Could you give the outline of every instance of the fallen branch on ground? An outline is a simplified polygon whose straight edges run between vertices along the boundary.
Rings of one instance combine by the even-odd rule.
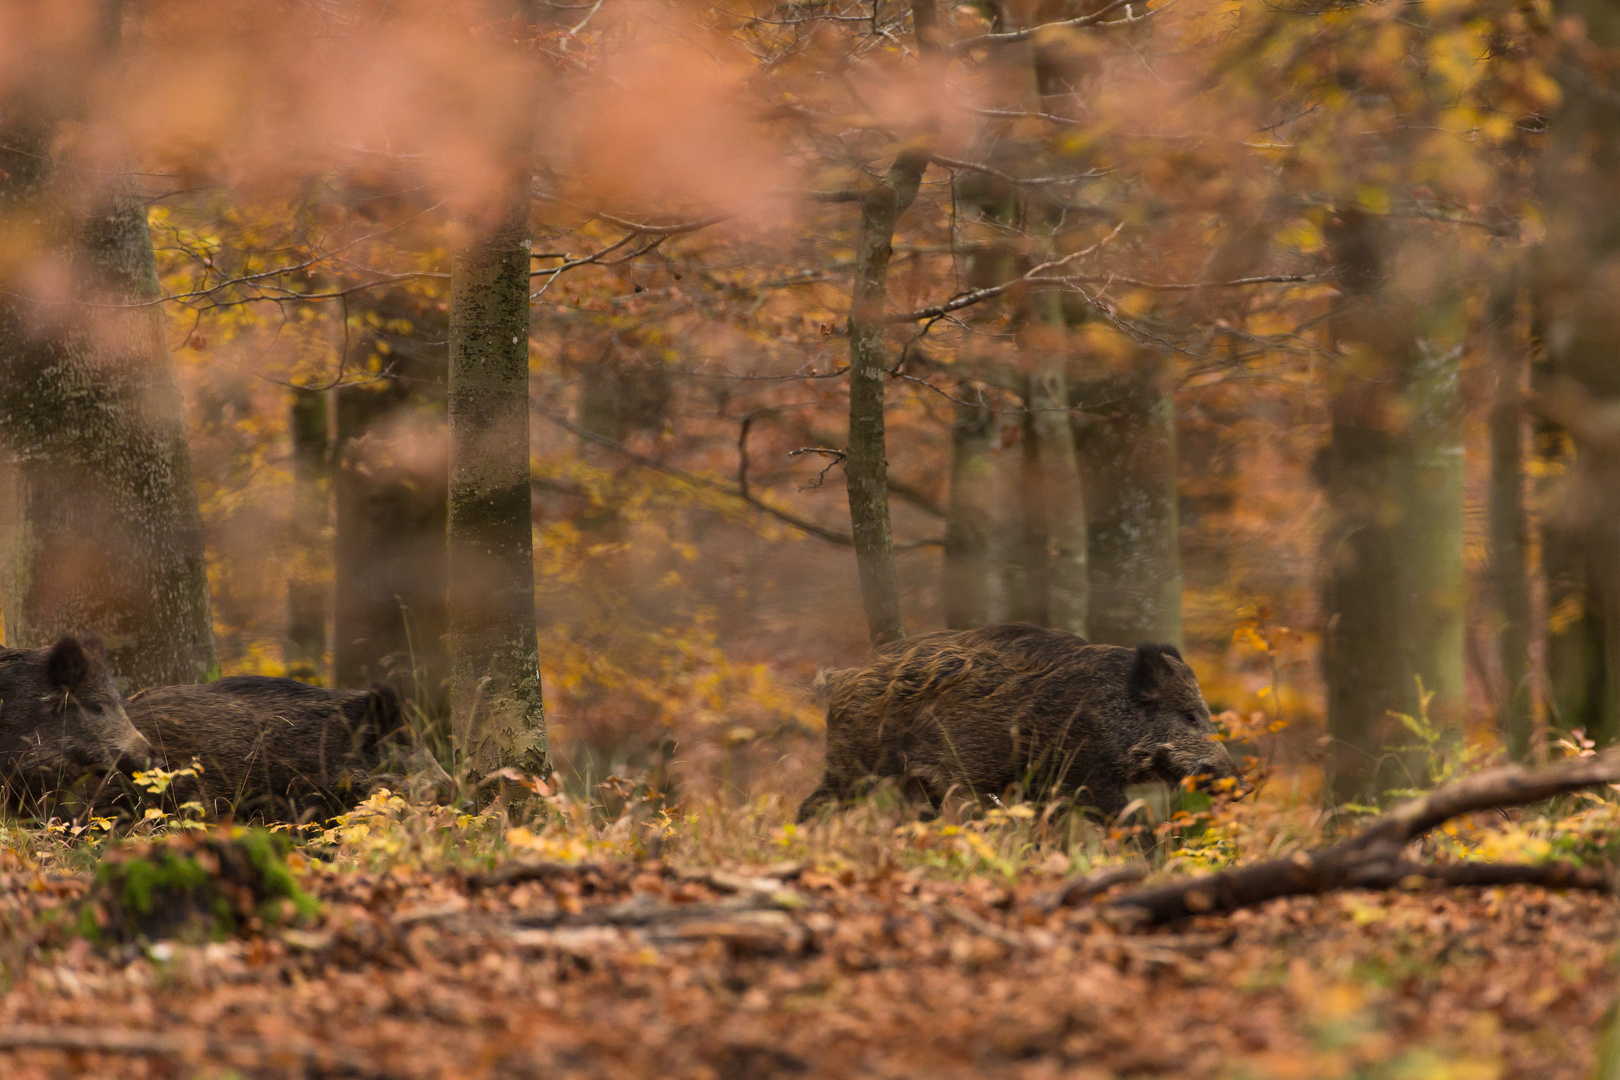
[[[606,873],[611,870],[607,864],[596,862],[569,863],[552,861],[514,861],[505,864],[490,872],[467,874],[464,880],[470,889],[477,890],[531,882],[541,882],[579,877],[591,873]]]
[[[1140,862],[1126,865],[1106,867],[1099,870],[1072,876],[1053,889],[1035,895],[1028,903],[1037,910],[1049,913],[1102,893],[1115,886],[1139,881],[1147,875],[1149,869]]]
[[[1608,872],[1560,863],[1537,865],[1483,863],[1417,864],[1400,859],[1407,844],[1449,819],[1476,811],[1523,805],[1595,785],[1620,781],[1620,747],[1592,757],[1572,759],[1533,771],[1514,765],[1483,772],[1401,804],[1346,841],[1336,845],[1121,896],[1110,902],[1110,907],[1136,909],[1154,926],[1197,914],[1230,912],[1284,896],[1320,894],[1350,888],[1389,889],[1415,878],[1455,885],[1537,884],[1553,888],[1612,889]]]
[[[377,1067],[352,1050],[295,1040],[283,1040],[272,1044],[255,1039],[234,1039],[213,1035],[156,1032],[62,1025],[15,1024],[0,1029],[0,1052],[20,1050],[55,1050],[76,1053],[94,1053],[175,1058],[190,1061],[205,1058],[222,1058],[253,1069],[296,1069],[300,1071],[391,1080],[399,1075]]]

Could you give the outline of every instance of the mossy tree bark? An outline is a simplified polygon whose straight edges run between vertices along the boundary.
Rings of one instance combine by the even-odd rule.
[[[529,418],[529,146],[513,154],[513,174],[497,219],[462,223],[470,235],[452,262],[449,385],[449,613],[453,732],[458,753],[481,775],[508,765],[542,777],[551,771],[537,652],[532,536]]]
[[[848,322],[850,358],[849,425],[845,464],[852,533],[871,644],[875,647],[903,638],[888,499],[883,380],[887,377],[886,325],[884,320],[893,236],[898,219],[915,198],[930,156],[926,149],[909,148],[900,152],[882,180],[872,185],[862,196],[851,311]]]
[[[31,248],[23,258],[7,258],[0,294],[0,430],[14,463],[21,520],[12,531],[26,543],[8,562],[8,644],[39,646],[64,633],[99,632],[108,643],[116,670],[135,687],[196,682],[217,675],[201,520],[191,467],[182,400],[170,348],[145,204],[131,178],[78,168],[56,156],[55,136],[66,115],[42,115],[22,107],[5,109],[0,131],[0,210],[13,244]],[[108,56],[118,47],[120,6],[107,3],[99,48]],[[59,292],[43,296],[41,281],[67,282]]]
[[[1457,349],[1447,347],[1445,318],[1458,310],[1443,299],[1399,294],[1387,287],[1389,258],[1384,223],[1356,208],[1341,209],[1329,236],[1342,293],[1331,323],[1339,358],[1330,403],[1331,441],[1318,464],[1329,507],[1323,586],[1323,656],[1335,792],[1341,799],[1365,799],[1390,788],[1422,785],[1428,778],[1423,753],[1394,749],[1418,742],[1393,714],[1417,716],[1425,709],[1418,687],[1431,694],[1427,713],[1440,730],[1454,731],[1461,717],[1463,668],[1462,457]]]

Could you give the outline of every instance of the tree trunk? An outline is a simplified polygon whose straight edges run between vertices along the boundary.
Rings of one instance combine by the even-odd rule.
[[[1026,430],[1027,463],[1032,472],[1025,490],[1026,515],[1040,527],[1025,546],[1031,608],[1039,607],[1039,623],[1084,635],[1088,633],[1088,522],[1070,415],[1070,403],[1061,342],[1067,336],[1059,314],[1056,326],[1046,321],[1033,328],[1039,337],[1054,336],[1059,341],[1041,350],[1035,373],[1031,375]]]
[[[1345,209],[1330,236],[1342,293],[1330,324],[1341,356],[1330,403],[1331,441],[1319,464],[1330,516],[1325,540],[1323,665],[1328,695],[1328,727],[1335,744],[1330,767],[1340,799],[1364,799],[1390,788],[1422,785],[1429,779],[1422,749],[1399,754],[1394,748],[1419,742],[1392,717],[1397,712],[1417,717],[1426,707],[1417,687],[1434,694],[1426,709],[1438,728],[1454,732],[1461,719],[1463,661],[1462,467],[1458,352],[1420,340],[1420,331],[1445,308],[1422,297],[1391,294],[1386,288],[1386,239],[1381,222],[1356,209]]]
[[[1162,363],[1143,358],[1144,368],[1127,377],[1091,382],[1081,390],[1082,415],[1075,422],[1076,441],[1086,499],[1091,591],[1088,634],[1095,642],[1128,646],[1147,640],[1182,644],[1182,626],[1176,450],[1173,401],[1160,385],[1165,376]]]
[[[539,672],[535,618],[529,424],[529,266],[528,194],[531,164],[530,146],[513,155],[513,174],[497,221],[465,223],[473,238],[455,254],[452,265],[449,388],[450,482],[449,486],[450,638],[453,732],[459,755],[482,775],[508,765],[536,775],[549,775],[550,760]]]
[[[1557,719],[1606,743],[1620,737],[1620,705],[1615,676],[1620,673],[1620,381],[1620,356],[1614,332],[1614,312],[1620,301],[1620,120],[1612,105],[1617,83],[1611,67],[1592,62],[1599,49],[1611,56],[1620,48],[1620,11],[1598,0],[1557,0],[1555,15],[1586,26],[1589,51],[1569,50],[1562,63],[1573,75],[1564,81],[1561,107],[1550,121],[1548,147],[1537,163],[1541,202],[1547,209],[1546,236],[1536,257],[1531,287],[1539,337],[1546,352],[1531,372],[1536,404],[1544,418],[1570,434],[1575,446],[1575,461],[1546,524],[1546,561],[1549,596],[1548,667]]]
[[[993,493],[993,465],[989,457],[996,428],[995,416],[985,404],[964,404],[958,401],[952,432],[952,458],[942,586],[946,627],[953,629],[971,629],[991,622],[990,559],[991,500]],[[963,401],[969,400],[970,388],[964,385],[958,392]]]
[[[944,591],[947,627],[960,628],[985,624],[999,618],[1030,622],[1029,584],[1025,564],[1026,535],[1023,488],[1032,477],[1022,459],[1012,464],[997,452],[993,414],[958,405],[953,434],[952,517],[948,523]],[[958,271],[966,290],[1000,285],[1012,276],[1019,261],[1004,224],[1016,209],[1006,187],[976,173],[960,171],[952,178],[957,206],[974,210],[995,227],[977,228],[967,212],[957,220]],[[981,586],[972,562],[972,532],[965,531],[953,542],[952,527],[966,531],[968,523],[957,516],[958,483],[963,483],[964,506],[972,506],[977,489],[971,486],[981,474],[966,465],[964,459],[981,462],[984,499],[984,580]],[[1000,303],[990,302],[966,309],[960,314],[966,323],[992,334],[1002,333]],[[975,375],[1027,402],[1030,388],[1028,379],[975,367]],[[973,610],[967,597],[977,597],[983,589],[983,612]],[[975,417],[986,424],[983,444],[978,440]],[[1003,470],[1016,472],[1016,482],[1007,485]],[[966,384],[960,396],[970,396]],[[999,611],[994,593],[1000,593]],[[1023,446],[1029,448],[1027,431]]]
[[[329,552],[327,532],[330,473],[330,444],[328,428],[328,393],[316,390],[294,389],[289,406],[289,424],[292,446],[293,500],[289,533],[293,548],[292,575],[288,582],[288,626],[285,648],[287,675],[319,685],[324,680],[327,648],[327,606],[330,589],[325,570]]]
[[[1499,285],[1490,305],[1487,333],[1494,388],[1489,422],[1490,478],[1489,488],[1490,586],[1498,624],[1497,645],[1501,676],[1500,724],[1505,745],[1514,760],[1531,760],[1534,719],[1530,689],[1530,584],[1528,558],[1528,521],[1524,498],[1524,427],[1523,396],[1529,356],[1516,338],[1518,291],[1516,277]]]
[[[443,453],[444,411],[436,390],[444,369],[431,361],[405,370],[409,378],[343,387],[335,391],[334,559],[334,681],[338,686],[361,687],[377,679],[390,682],[428,714],[440,718],[446,712],[445,683],[449,673],[445,639],[447,631],[447,463]]]
[[[0,135],[0,214],[10,223],[41,223],[40,246],[0,282],[0,403],[6,415],[4,438],[15,461],[27,548],[12,561],[13,575],[0,586],[8,597],[10,644],[43,645],[63,633],[100,632],[110,647],[115,669],[134,687],[189,683],[217,676],[200,512],[193,483],[182,400],[169,346],[145,204],[125,177],[91,190],[87,176],[52,158],[54,122],[12,118]],[[56,262],[72,282],[68,296],[33,299],[40,287],[32,269]]]
[[[1419,356],[1406,396],[1410,427],[1407,443],[1411,459],[1402,584],[1406,610],[1402,620],[1409,637],[1410,670],[1421,678],[1424,690],[1434,696],[1427,707],[1430,718],[1450,739],[1461,738],[1465,706],[1465,660],[1467,585],[1464,557],[1464,444],[1461,369],[1462,343],[1446,344],[1419,339]],[[1430,319],[1441,314],[1438,305],[1430,309]]]
[[[1584,536],[1557,519],[1546,522],[1543,532],[1543,561],[1547,591],[1546,659],[1548,704],[1552,723],[1564,731],[1579,729],[1595,737],[1614,730],[1620,710],[1608,672],[1607,627],[1586,565],[1587,545]]]
[[[887,492],[884,381],[887,373],[885,316],[888,269],[897,219],[913,202],[930,157],[926,150],[903,150],[880,182],[871,186],[862,199],[851,310],[848,325],[850,344],[849,429],[845,465],[854,545],[871,643],[875,647],[903,638]]]

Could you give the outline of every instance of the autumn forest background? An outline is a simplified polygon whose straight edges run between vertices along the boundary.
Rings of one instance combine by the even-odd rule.
[[[465,1075],[517,1066],[637,1075],[879,1075],[1518,1076],[1587,1075],[1613,989],[1610,900],[1530,886],[1285,901],[1233,916],[1239,939],[1130,937],[1053,883],[1142,859],[1169,878],[1330,843],[1383,806],[1494,766],[1592,760],[1620,734],[1620,13],[1597,0],[1196,0],[435,2],[74,0],[0,5],[0,587],[8,647],[96,630],[129,692],[235,674],[285,675],[326,687],[396,686],[416,737],[465,788],[456,803],[387,790],[337,821],[304,822],[291,860],[332,914],[265,962],[331,982],[325,1006],[280,1004],[272,983],[190,971],[168,990],[105,989],[128,957],[63,961],[91,991],[0,1000],[12,1025],[85,1022],[92,999],[158,1031],[198,1008],[261,1014],[224,1044],[10,1043],[29,1077],[102,1069],[263,1069],[289,1030],[302,1074]],[[1063,627],[1102,643],[1179,645],[1249,780],[1217,795],[1149,793],[1131,820],[1091,825],[1003,806],[973,820],[918,822],[887,803],[808,829],[790,819],[819,776],[823,722],[810,683],[905,635],[1008,621]],[[508,912],[652,894],[705,904],[777,888],[816,898],[685,953],[649,929],[613,931],[666,957],[636,975],[597,944],[523,938],[542,960],[452,976],[451,926],[423,945],[405,909]],[[1620,816],[1603,786],[1540,810],[1461,817],[1423,843],[1427,857],[1607,866]],[[21,817],[6,825],[14,929],[40,914],[23,881],[80,874],[61,896],[79,898],[114,826]],[[344,997],[343,981],[398,947],[412,995],[467,994],[509,1055],[476,1059],[475,1021]],[[886,1010],[903,971],[957,971],[940,1014]],[[6,985],[43,987],[56,939],[17,933]],[[384,1014],[437,1027],[338,1047]],[[1203,1019],[1192,1030],[1132,1011],[1151,994]],[[802,1008],[864,1049],[824,1058]],[[512,995],[541,1002],[550,1048],[510,1016]],[[141,842],[213,834],[158,814]],[[518,858],[574,868],[501,878]],[[343,936],[369,918],[393,945]]]

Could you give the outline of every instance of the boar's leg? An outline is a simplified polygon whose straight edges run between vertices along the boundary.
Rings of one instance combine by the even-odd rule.
[[[940,786],[936,770],[913,770],[906,774],[900,786],[902,800],[918,806],[918,820],[931,821],[938,817],[942,809],[945,793]]]

